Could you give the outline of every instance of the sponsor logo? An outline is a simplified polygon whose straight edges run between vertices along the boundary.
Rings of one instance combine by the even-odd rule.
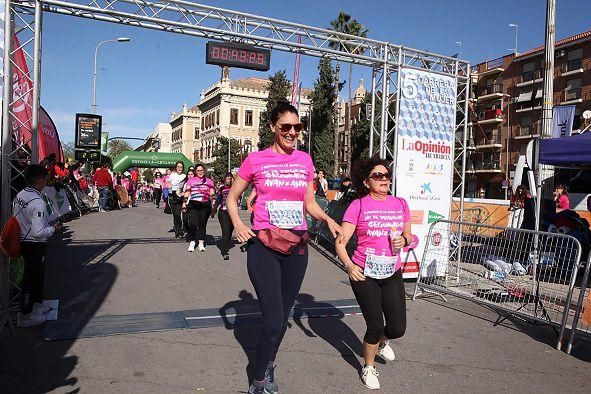
[[[421,153],[424,157],[432,159],[440,159],[451,160],[452,146],[441,141],[433,142],[432,140],[426,141],[417,140],[413,141],[406,138],[402,138],[401,149],[405,151],[410,151],[417,152]]]
[[[410,210],[410,218],[411,224],[422,224],[424,219],[424,211],[422,210]]]
[[[431,244],[435,246],[440,246],[442,242],[442,234],[438,232],[436,232],[432,234],[431,239]]]
[[[429,163],[426,167],[425,174],[430,175],[442,175],[444,171],[445,164],[433,164]]]
[[[428,223],[433,223],[440,219],[444,218],[444,215],[442,215],[436,212],[429,210],[428,215]]]
[[[424,182],[420,187],[421,191],[419,192],[422,194],[432,194],[431,185],[432,182]]]

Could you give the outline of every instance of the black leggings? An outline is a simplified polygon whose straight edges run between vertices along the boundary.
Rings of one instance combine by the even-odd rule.
[[[227,210],[220,209],[218,212],[218,218],[221,228],[222,233],[220,245],[220,248],[223,255],[227,254],[229,250],[232,246],[232,234],[234,227]]]
[[[211,203],[199,203],[191,201],[189,203],[187,211],[188,215],[188,231],[189,241],[205,241],[207,224],[212,208]]]
[[[354,293],[357,301],[360,307],[367,326],[367,330],[364,339],[367,344],[378,344],[382,336],[384,336],[389,339],[395,339],[403,336],[406,329],[406,311],[405,290],[402,275],[402,271],[400,268],[395,274],[388,278],[382,279],[375,279],[368,277],[363,281],[350,281]],[[386,322],[384,327],[384,317]]]
[[[154,201],[157,206],[159,206],[162,194],[162,190],[160,189],[154,189]]]
[[[247,255],[247,267],[250,279],[256,292],[263,318],[263,328],[258,340],[256,351],[256,361],[254,378],[260,381],[264,379],[266,367],[275,357],[287,327],[287,322],[305,275],[308,261],[308,253],[307,248],[303,255],[294,254],[289,256],[282,255],[268,249],[257,239],[252,239],[249,243]]]
[[[182,235],[183,231],[183,225],[181,215],[182,203],[182,199],[177,198],[175,194],[169,196],[168,201],[170,205],[171,210],[173,218],[173,222],[175,233],[175,235]]]
[[[42,242],[32,242],[24,241],[20,244],[24,265],[23,281],[21,295],[21,313],[26,314],[32,311],[34,303],[43,303],[44,273],[44,259],[46,243]]]

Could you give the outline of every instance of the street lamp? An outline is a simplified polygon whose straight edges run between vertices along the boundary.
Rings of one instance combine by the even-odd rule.
[[[113,42],[128,42],[132,40],[127,37],[118,37],[120,38],[107,40],[100,42],[97,46],[95,50],[94,58],[93,81],[93,101],[92,105],[93,109],[93,113],[96,114],[96,87],[97,65],[97,61],[98,53],[100,46],[106,43]]]
[[[456,41],[455,43],[457,44],[459,48],[458,55],[458,59],[461,59],[462,57],[462,41]]]
[[[507,25],[515,29],[514,48],[508,50],[512,50],[514,54],[517,54],[518,52],[518,24],[511,23]]]

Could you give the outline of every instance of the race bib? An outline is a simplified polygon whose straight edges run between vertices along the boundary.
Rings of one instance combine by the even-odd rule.
[[[276,227],[284,229],[292,229],[301,226],[303,222],[303,201],[266,201],[266,207],[269,214],[269,222]]]
[[[190,196],[190,200],[195,201],[202,201],[202,196],[204,195],[200,192],[196,192],[198,193],[192,193]]]
[[[398,256],[380,256],[368,254],[366,258],[364,270],[364,275],[376,279],[384,279],[389,277],[393,275]]]

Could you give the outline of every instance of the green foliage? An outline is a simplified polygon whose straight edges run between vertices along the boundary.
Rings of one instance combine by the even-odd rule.
[[[125,151],[133,151],[133,149],[131,145],[126,141],[124,140],[117,139],[109,141],[109,149],[107,155],[108,156],[112,159],[116,158],[118,155]]]
[[[69,141],[62,144],[62,148],[64,157],[64,162],[66,162],[70,159],[74,159],[75,153],[75,145],[73,141]]]
[[[274,140],[273,134],[270,130],[269,126],[270,120],[270,113],[280,100],[286,100],[287,97],[291,90],[291,82],[287,79],[285,70],[281,70],[272,75],[269,76],[269,92],[266,107],[266,111],[262,112],[260,116],[259,129],[259,138],[258,149],[262,150],[272,145]]]
[[[213,169],[213,178],[216,180],[221,180],[228,171],[228,138],[221,136],[218,139],[218,143],[213,152],[215,159],[211,166]],[[237,140],[231,139],[230,164],[230,169],[239,167],[243,160],[246,156],[246,152],[242,148]]]
[[[324,58],[319,61],[319,75],[314,85],[314,90],[311,96],[312,106],[312,155],[316,169],[321,169],[325,171],[327,175],[331,176],[334,169],[335,156],[334,149],[333,113],[335,85],[334,71],[331,66],[329,59]]]
[[[154,180],[154,173],[153,169],[149,168],[146,168],[142,173],[143,180],[148,183],[152,183]]]

